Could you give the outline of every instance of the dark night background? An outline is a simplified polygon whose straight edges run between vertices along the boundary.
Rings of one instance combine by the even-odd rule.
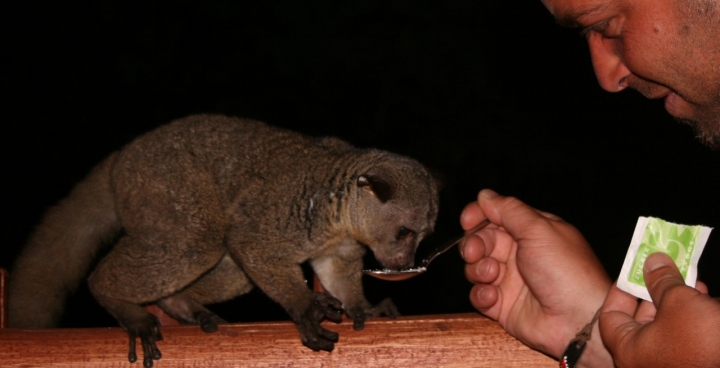
[[[673,121],[658,101],[648,101],[635,92],[605,93],[596,82],[584,39],[577,30],[559,28],[539,1],[450,0],[442,1],[166,1],[144,2],[103,0],[84,6],[60,1],[3,2],[0,8],[2,47],[2,163],[0,266],[7,269],[44,210],[66,195],[94,164],[138,135],[173,119],[196,113],[212,112],[249,117],[312,135],[334,135],[362,147],[376,147],[411,156],[443,172],[446,178],[436,233],[425,245],[441,241],[459,232],[459,213],[486,186],[562,217],[582,230],[613,278],[618,276],[638,215],[655,216],[674,222],[720,227],[718,180],[720,173],[720,154],[698,144],[689,128]],[[438,259],[428,273],[409,281],[394,283],[366,280],[370,301],[392,297],[403,314],[472,312],[460,257],[455,250]],[[287,319],[281,309],[257,291],[214,308],[229,321]],[[70,302],[66,326],[116,325],[94,302],[85,286]],[[712,234],[698,271],[715,296],[720,296],[720,280],[715,266],[720,258],[720,234]]]

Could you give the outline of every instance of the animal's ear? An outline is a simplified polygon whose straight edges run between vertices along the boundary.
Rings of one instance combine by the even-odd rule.
[[[384,203],[392,198],[393,192],[392,186],[384,180],[376,176],[368,175],[360,175],[357,180],[358,187],[365,188],[371,191],[380,201]]]
[[[438,192],[442,191],[443,188],[444,190],[446,179],[445,181],[445,176],[438,170],[434,168],[426,167],[426,169],[430,174],[434,182]]]

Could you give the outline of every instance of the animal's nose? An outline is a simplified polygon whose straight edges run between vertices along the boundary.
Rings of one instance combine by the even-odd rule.
[[[397,270],[413,267],[414,265],[414,254],[406,254],[394,257],[385,260],[381,260],[381,262],[386,269]]]

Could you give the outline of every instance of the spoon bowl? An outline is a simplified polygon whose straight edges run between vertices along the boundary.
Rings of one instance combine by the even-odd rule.
[[[427,271],[427,267],[436,257],[445,252],[464,239],[466,235],[474,233],[487,226],[490,222],[488,219],[483,219],[478,225],[459,236],[443,244],[435,249],[424,259],[420,262],[418,267],[408,268],[399,270],[381,269],[369,269],[363,270],[364,274],[380,279],[388,281],[402,281],[419,275]]]

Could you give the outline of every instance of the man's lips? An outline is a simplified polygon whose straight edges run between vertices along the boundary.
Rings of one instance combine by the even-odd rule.
[[[677,94],[673,92],[669,92],[664,96],[665,100],[664,101],[664,106],[667,112],[672,116],[677,118],[681,118],[678,103],[681,98]]]
[[[652,95],[645,96],[649,99],[660,99],[665,98],[670,95],[675,93],[670,90],[666,90],[661,93],[657,93]]]
[[[679,119],[690,119],[694,114],[693,106],[681,95],[671,88],[666,85],[651,81],[650,79],[646,79],[636,75],[632,74],[628,78],[628,87],[633,89],[640,93],[645,97],[649,99],[664,99],[664,106],[667,112],[672,116]]]
[[[664,105],[667,112],[674,117],[678,117],[677,114],[679,113],[677,104],[679,97],[676,93],[669,89],[663,89],[662,91],[650,93],[645,94],[645,97],[652,100],[659,99],[664,99]]]
[[[630,85],[631,88],[635,89],[649,99],[664,99],[664,106],[667,112],[672,116],[676,118],[689,118],[690,110],[687,102],[673,90],[665,86],[653,83],[646,83],[648,84]]]

